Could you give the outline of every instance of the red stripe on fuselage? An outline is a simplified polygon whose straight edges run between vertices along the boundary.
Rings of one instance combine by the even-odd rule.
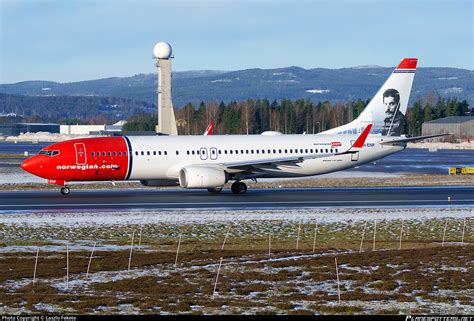
[[[42,149],[47,151],[58,150],[59,154],[55,156],[37,155],[25,160],[22,164],[22,168],[31,173],[44,178],[52,180],[77,181],[124,180],[127,174],[129,163],[129,152],[127,144],[124,137],[101,137],[97,138],[91,138],[77,139],[53,144]],[[77,144],[84,144],[86,157],[77,157]],[[86,162],[78,163],[79,158],[82,162],[85,158]]]

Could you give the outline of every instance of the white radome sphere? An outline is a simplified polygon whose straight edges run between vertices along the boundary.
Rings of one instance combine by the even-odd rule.
[[[154,46],[153,51],[153,53],[155,57],[155,58],[162,59],[168,59],[170,58],[172,53],[172,49],[170,44],[166,42],[159,42]]]

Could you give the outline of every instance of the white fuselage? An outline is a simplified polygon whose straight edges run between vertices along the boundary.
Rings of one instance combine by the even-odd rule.
[[[177,179],[182,168],[188,166],[220,166],[229,173],[238,173],[241,169],[226,169],[226,164],[245,161],[256,161],[276,158],[318,156],[341,153],[348,150],[359,135],[338,135],[320,134],[318,135],[277,135],[273,136],[257,135],[231,135],[195,136],[128,136],[131,147],[131,171],[129,179],[145,180],[158,179]],[[358,149],[356,153],[308,159],[301,162],[275,165],[253,165],[259,172],[258,177],[290,177],[320,175],[349,168],[373,161],[403,150],[405,146],[392,146],[379,144],[382,138],[379,134],[367,138],[363,148]]]

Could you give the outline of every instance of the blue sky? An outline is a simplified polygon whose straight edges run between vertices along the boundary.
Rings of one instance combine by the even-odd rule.
[[[170,42],[174,51],[173,71],[210,69],[221,70],[232,70],[252,68],[271,68],[291,66],[337,68],[364,65],[394,66],[404,57],[419,57],[419,67],[444,66],[473,69],[473,2],[469,0],[394,1],[355,1],[346,0],[308,1],[298,0],[222,1],[82,0],[1,0],[0,84],[29,80],[48,80],[65,82],[154,72],[152,49],[155,43],[162,40]]]

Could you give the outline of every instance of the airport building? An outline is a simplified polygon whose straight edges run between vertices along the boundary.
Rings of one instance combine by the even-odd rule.
[[[37,133],[39,132],[56,133],[74,135],[108,135],[122,132],[122,128],[127,122],[123,120],[111,125],[61,125],[53,123],[26,123],[4,124],[0,124],[0,136],[17,136],[26,133]]]
[[[446,117],[423,123],[422,126],[422,135],[428,135],[445,134],[450,133],[454,135],[447,140],[467,141],[474,140],[474,116],[452,116],[450,117]],[[437,138],[433,138],[432,141],[442,141],[446,140],[446,137],[441,137]]]
[[[99,125],[60,125],[60,134],[77,135],[101,135],[106,134],[117,133],[122,131],[122,127],[127,123],[123,120],[111,125],[105,125],[107,124]]]

